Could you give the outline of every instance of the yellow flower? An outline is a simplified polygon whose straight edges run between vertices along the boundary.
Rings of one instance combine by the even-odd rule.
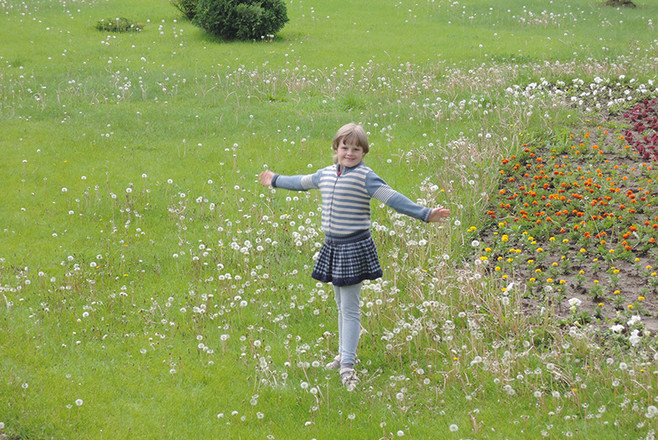
[[[618,290],[617,290],[612,293],[615,295],[619,295],[621,292]]]
[[[578,251],[581,253],[585,253],[587,251],[583,248],[582,248]]]
[[[553,267],[557,267],[558,265],[558,263],[557,262],[553,262],[552,265]]]
[[[553,281],[553,279],[551,278],[547,278],[546,281],[548,283],[552,283]]]
[[[501,268],[498,266],[496,266],[495,269],[495,271],[501,271]]]
[[[561,279],[559,283],[561,284],[565,284],[566,282],[566,280],[562,279]]]
[[[563,243],[567,243],[570,241],[566,238],[562,240]]]
[[[537,247],[537,252],[543,252],[543,248],[539,247],[538,249]]]
[[[509,240],[508,234],[507,236],[506,234],[502,236],[501,241],[506,242]]]
[[[556,240],[555,237],[551,237],[550,236],[549,241],[554,242]]]
[[[639,301],[644,301],[645,299],[645,297],[641,296],[639,297],[638,298]]]
[[[633,304],[631,304],[627,306],[629,309],[633,309],[634,308]]]
[[[534,278],[530,278],[529,281],[532,282],[536,281],[536,279]]]
[[[579,273],[580,275],[584,275],[585,271],[584,273],[584,270],[580,270]]]

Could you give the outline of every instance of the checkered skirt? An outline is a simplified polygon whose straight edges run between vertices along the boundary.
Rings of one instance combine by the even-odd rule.
[[[375,244],[368,229],[352,237],[340,239],[331,238],[327,237],[320,251],[312,273],[312,278],[327,283],[331,283],[336,286],[344,286],[357,284],[365,280],[372,280],[382,277],[383,273],[379,261]]]

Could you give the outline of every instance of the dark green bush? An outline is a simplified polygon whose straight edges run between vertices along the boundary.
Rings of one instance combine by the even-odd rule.
[[[198,0],[194,22],[211,34],[229,40],[235,39],[244,40],[270,38],[277,32],[289,21],[285,4],[282,0]]]
[[[119,32],[138,32],[142,30],[143,24],[134,22],[128,19],[122,17],[120,18],[115,18],[103,19],[98,22],[95,28],[100,31]]]
[[[170,0],[171,4],[182,13],[186,17],[190,20],[193,20],[196,14],[196,11],[198,0]]]

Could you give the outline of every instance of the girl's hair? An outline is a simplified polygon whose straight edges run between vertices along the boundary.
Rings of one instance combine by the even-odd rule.
[[[333,150],[336,151],[343,140],[347,144],[353,144],[359,146],[363,149],[364,154],[369,153],[369,146],[366,132],[363,127],[354,123],[348,123],[339,129],[333,139],[332,146]]]

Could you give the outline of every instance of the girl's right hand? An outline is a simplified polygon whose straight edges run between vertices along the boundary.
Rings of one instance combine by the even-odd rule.
[[[259,180],[262,185],[269,186],[271,185],[274,174],[272,171],[268,170],[262,172],[259,176]]]

